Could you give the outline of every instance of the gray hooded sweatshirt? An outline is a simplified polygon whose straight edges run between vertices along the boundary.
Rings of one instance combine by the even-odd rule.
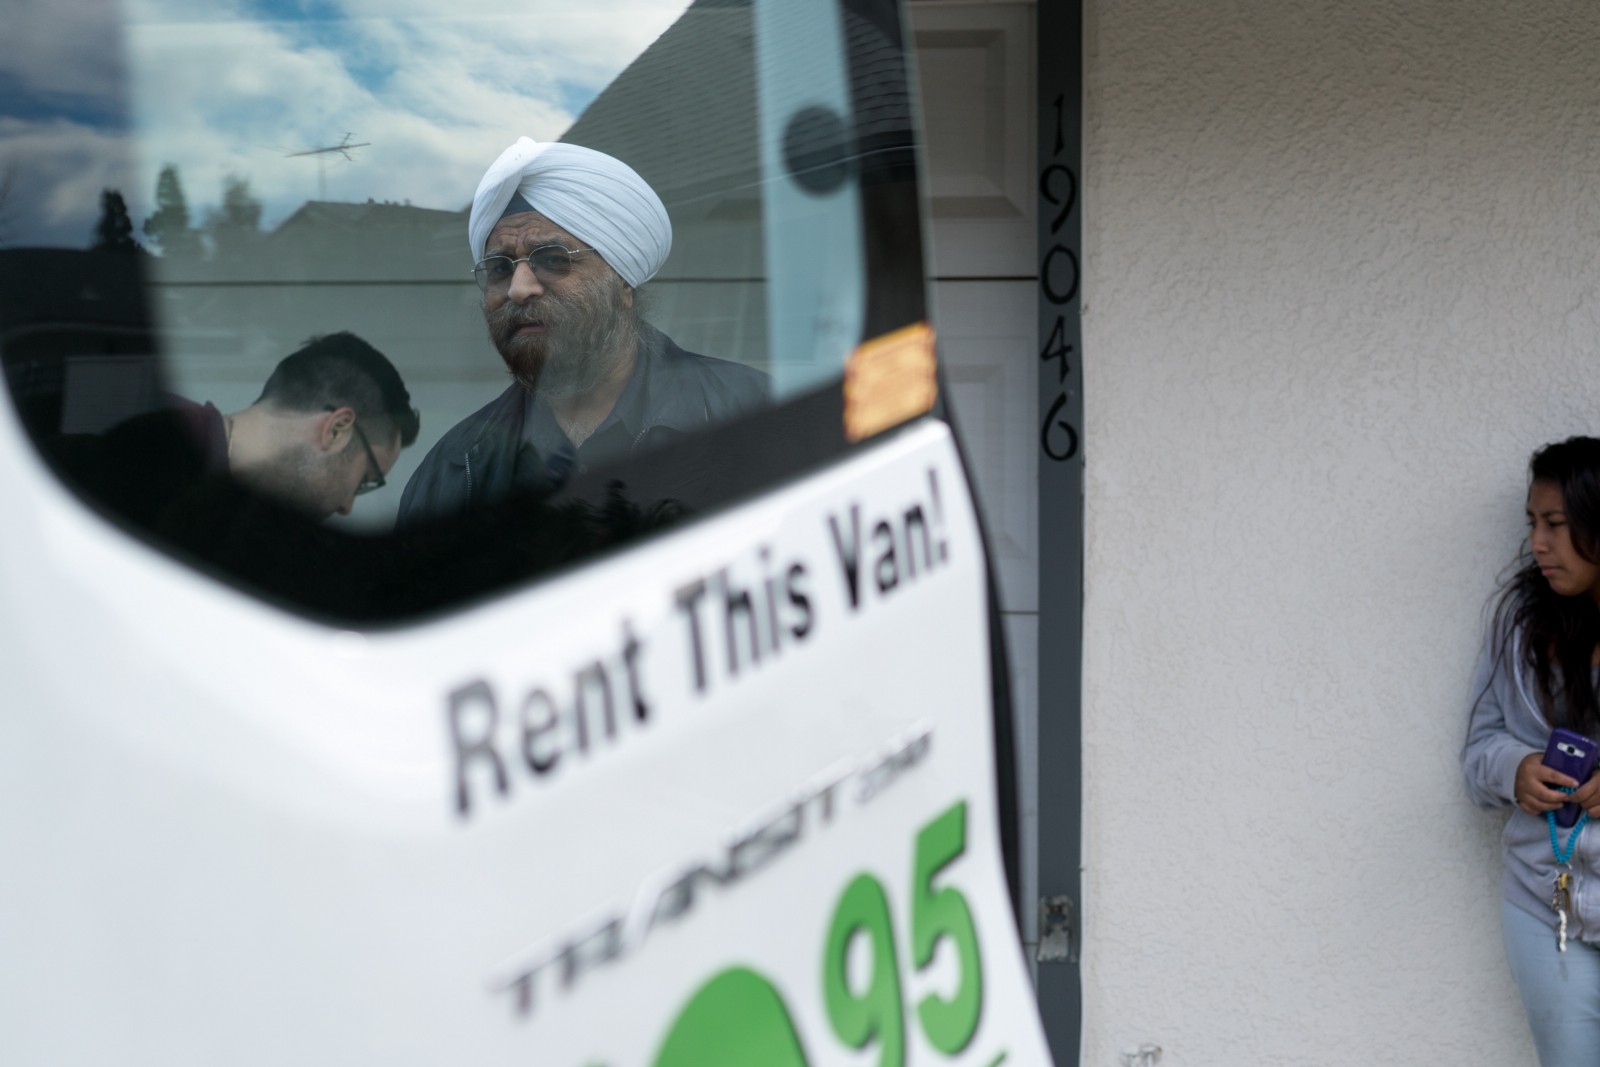
[[[1505,865],[1502,889],[1505,900],[1557,927],[1558,917],[1551,905],[1556,869],[1547,817],[1531,815],[1514,806],[1514,786],[1518,763],[1530,753],[1543,753],[1552,728],[1539,707],[1537,683],[1523,665],[1521,633],[1506,635],[1490,634],[1479,657],[1472,691],[1475,698],[1461,760],[1466,792],[1473,802],[1484,809],[1513,809],[1502,836]],[[1568,936],[1600,943],[1600,824],[1584,829],[1569,861],[1575,884],[1572,896],[1575,915],[1569,915]],[[1564,848],[1572,830],[1557,827],[1558,840]]]

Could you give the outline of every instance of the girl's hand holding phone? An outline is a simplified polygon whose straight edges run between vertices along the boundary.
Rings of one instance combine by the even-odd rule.
[[[1515,803],[1525,812],[1536,815],[1555,810],[1570,800],[1589,806],[1575,794],[1569,796],[1559,791],[1562,787],[1569,788],[1579,787],[1580,783],[1569,776],[1544,764],[1542,752],[1532,752],[1519,763],[1515,779]],[[1600,779],[1592,777],[1580,790],[1593,788],[1595,795],[1587,798],[1598,809],[1591,815],[1600,816]]]
[[[1568,799],[1572,802],[1578,804],[1593,819],[1600,820],[1600,772],[1596,772],[1585,782]]]

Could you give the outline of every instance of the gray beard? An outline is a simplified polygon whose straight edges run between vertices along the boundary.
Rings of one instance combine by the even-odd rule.
[[[638,338],[637,325],[632,315],[619,308],[617,313],[604,320],[590,323],[583,329],[563,329],[550,341],[537,387],[538,392],[548,399],[563,400],[588,394],[605,382],[631,359],[637,348]]]
[[[593,392],[631,360],[638,347],[640,332],[637,309],[624,306],[621,297],[626,284],[614,275],[603,283],[562,295],[546,294],[531,308],[520,308],[508,302],[486,316],[490,335],[515,380],[548,400],[566,400]],[[536,319],[544,321],[548,332],[535,342],[519,342],[510,336],[521,323]]]

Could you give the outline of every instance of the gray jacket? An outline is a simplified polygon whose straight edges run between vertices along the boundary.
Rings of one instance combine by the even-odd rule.
[[[1513,807],[1502,836],[1505,865],[1502,887],[1504,899],[1556,927],[1559,919],[1551,906],[1556,868],[1547,817],[1531,815],[1513,806],[1516,770],[1523,757],[1544,751],[1552,728],[1538,705],[1537,684],[1522,664],[1521,634],[1490,635],[1480,655],[1473,685],[1475,698],[1461,760],[1467,794],[1478,805],[1486,809]],[[1600,824],[1584,830],[1570,860],[1575,883],[1573,895],[1575,915],[1569,916],[1568,936],[1600,943]],[[1557,828],[1560,842],[1565,847],[1570,830]]]
[[[758,408],[768,401],[768,376],[744,365],[684,351],[659,330],[643,325],[638,364],[615,409],[577,455],[579,461],[603,443],[622,440],[624,454],[642,453],[702,428]],[[403,529],[430,518],[456,515],[505,497],[514,484],[535,487],[548,482],[538,454],[525,443],[526,389],[515,381],[501,395],[448,431],[429,453],[407,483],[398,511],[397,528]]]

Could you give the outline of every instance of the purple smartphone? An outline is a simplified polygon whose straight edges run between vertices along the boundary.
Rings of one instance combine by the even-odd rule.
[[[1553,730],[1542,761],[1545,765],[1569,775],[1581,784],[1588,779],[1595,769],[1600,750],[1595,741],[1573,731],[1560,728]],[[1565,829],[1573,826],[1579,818],[1580,810],[1578,804],[1566,803],[1556,813],[1556,823]]]

